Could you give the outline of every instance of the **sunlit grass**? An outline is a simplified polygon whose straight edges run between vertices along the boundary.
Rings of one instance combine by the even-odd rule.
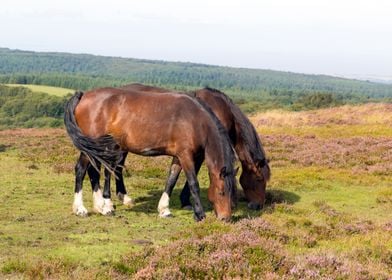
[[[298,112],[292,112],[280,110],[275,110],[263,113],[254,114],[251,118],[252,122],[255,124],[256,128],[261,135],[273,135],[280,134],[300,136],[310,135],[317,137],[327,138],[365,136],[380,137],[392,137],[392,104],[378,103],[380,104],[369,104],[353,106],[347,106],[317,110]]]
[[[392,137],[392,126],[387,126],[382,124],[380,125],[328,125],[324,127],[315,127],[303,126],[299,128],[297,127],[286,126],[284,127],[267,127],[259,126],[257,130],[261,135],[279,135],[286,134],[284,135],[304,136],[309,135],[322,138],[351,137],[361,136],[384,137]]]
[[[47,86],[43,85],[23,84],[5,84],[6,86],[17,87],[25,87],[33,91],[34,92],[39,92],[46,93],[52,95],[60,96],[64,96],[70,93],[74,93],[76,91],[72,89],[63,88],[59,87]]]

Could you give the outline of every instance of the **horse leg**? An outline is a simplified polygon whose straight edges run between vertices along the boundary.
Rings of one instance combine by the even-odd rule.
[[[87,170],[92,188],[93,194],[93,208],[95,212],[104,215],[109,215],[114,213],[114,208],[112,203],[110,199],[110,173],[105,169],[105,175],[104,192],[101,191],[99,183],[100,178],[100,174],[91,164]],[[95,162],[98,169],[99,169],[101,165],[99,162]]]
[[[159,217],[168,217],[172,216],[172,215],[169,208],[169,203],[172,192],[179,175],[182,169],[179,161],[178,158],[174,157],[173,158],[169,171],[169,175],[166,183],[165,190],[162,195],[159,202],[158,207]]]
[[[196,221],[200,221],[204,219],[206,217],[201,203],[200,196],[200,190],[199,185],[196,174],[195,166],[195,162],[193,158],[188,156],[189,157],[186,157],[180,158],[180,162],[183,169],[186,175],[187,180],[194,203],[194,217]]]
[[[103,192],[102,197],[103,195],[103,205],[99,212],[100,213],[103,215],[110,215],[114,214],[114,209],[113,204],[111,200],[110,184],[111,176],[110,172],[105,168],[104,173],[105,179]]]
[[[192,210],[192,206],[190,200],[190,196],[191,194],[188,182],[187,180],[181,192],[180,197],[181,204],[181,208],[188,210]],[[199,159],[195,161],[195,169],[197,175],[199,171],[204,160],[204,158],[199,158]]]
[[[99,171],[95,169],[91,164],[87,170],[89,176],[93,194],[93,208],[95,212],[100,213],[101,213],[104,205],[104,202],[102,192],[99,185],[100,175]],[[100,164],[97,160],[96,165],[99,170],[101,164]]]
[[[119,165],[116,168],[116,174],[117,178],[115,179],[116,185],[116,193],[119,200],[125,205],[129,206],[133,206],[134,205],[134,201],[127,195],[126,189],[125,187],[122,173],[124,164],[126,159],[127,153],[124,153]]]
[[[84,207],[83,203],[82,190],[83,180],[85,176],[87,169],[88,168],[90,164],[88,158],[82,153],[81,153],[75,167],[75,190],[73,206],[73,213],[74,213],[78,216],[83,216],[83,217],[88,215],[88,210]]]

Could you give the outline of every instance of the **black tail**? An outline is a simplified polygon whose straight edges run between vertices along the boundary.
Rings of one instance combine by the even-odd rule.
[[[122,158],[123,152],[110,134],[95,139],[84,135],[77,124],[74,113],[75,109],[83,95],[83,92],[76,92],[67,103],[65,109],[64,121],[66,129],[75,146],[89,158],[91,164],[99,171],[97,167],[97,161],[99,162],[113,174],[116,166],[118,165]]]

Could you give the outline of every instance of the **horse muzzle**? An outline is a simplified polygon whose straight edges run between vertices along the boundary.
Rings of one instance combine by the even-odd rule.
[[[249,202],[247,205],[249,209],[254,210],[261,210],[263,206],[261,203],[257,202]]]

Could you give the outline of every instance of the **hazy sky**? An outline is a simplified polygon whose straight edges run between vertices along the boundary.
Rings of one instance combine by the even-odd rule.
[[[344,75],[372,75],[392,77],[392,0],[217,0],[113,0],[109,1],[91,0],[2,0],[0,6],[0,46],[27,50],[46,51],[59,51],[175,61],[186,61],[220,65],[280,70],[296,72]]]

